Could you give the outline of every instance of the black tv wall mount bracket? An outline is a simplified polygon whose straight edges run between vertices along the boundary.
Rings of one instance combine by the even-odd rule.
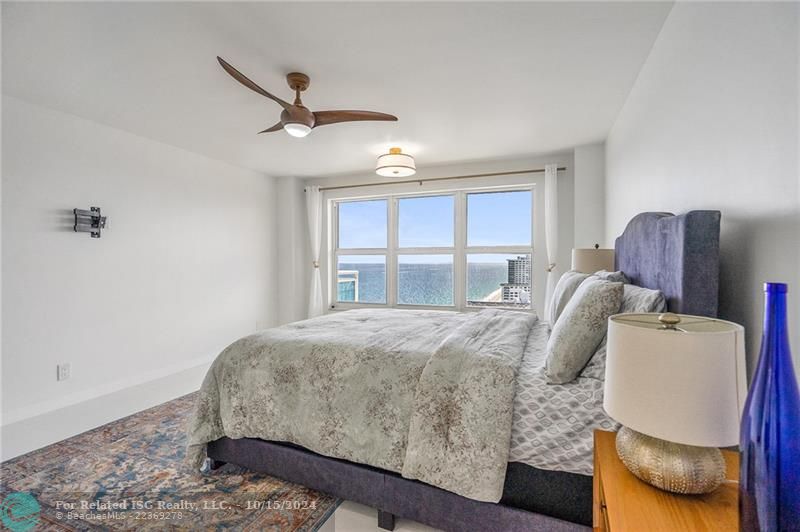
[[[90,210],[78,209],[73,209],[74,215],[74,232],[89,232],[92,238],[101,238],[101,229],[106,228],[106,217],[101,215],[101,209],[98,207],[90,207]]]

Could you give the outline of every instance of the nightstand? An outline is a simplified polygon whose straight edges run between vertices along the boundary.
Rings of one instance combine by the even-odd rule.
[[[630,473],[618,457],[615,445],[616,432],[594,431],[594,465],[593,520],[594,530],[615,532],[630,531],[738,531],[738,489],[739,463],[738,452],[722,451],[727,467],[726,478],[735,482],[725,482],[713,493],[702,495],[682,495],[666,492],[643,482]]]

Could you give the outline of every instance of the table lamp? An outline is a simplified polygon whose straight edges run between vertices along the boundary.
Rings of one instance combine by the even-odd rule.
[[[614,249],[603,249],[599,248],[599,244],[595,244],[595,248],[574,248],[572,251],[572,258],[571,269],[583,273],[593,273],[601,270],[614,271]]]
[[[624,464],[636,477],[663,490],[685,494],[707,493],[716,489],[725,478],[725,463],[719,448],[739,444],[739,422],[747,391],[744,351],[744,328],[738,324],[711,318],[667,313],[663,314],[620,314],[609,317],[604,404],[607,413],[622,425],[616,436],[617,453]]]

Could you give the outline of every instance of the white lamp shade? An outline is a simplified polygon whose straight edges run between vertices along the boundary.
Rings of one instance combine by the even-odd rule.
[[[604,405],[606,412],[619,423],[638,432],[667,441],[695,446],[718,447],[737,444],[739,440],[739,422],[747,391],[744,351],[744,330],[742,326],[726,321],[694,316],[682,315],[676,330],[664,330],[656,314],[619,314],[609,318]]]
[[[571,269],[583,273],[593,273],[601,270],[614,271],[614,249],[576,248],[572,250],[572,262]]]
[[[407,177],[416,174],[415,162],[412,156],[401,152],[400,148],[391,148],[389,153],[379,156],[376,165],[376,173],[381,176],[386,177]]]

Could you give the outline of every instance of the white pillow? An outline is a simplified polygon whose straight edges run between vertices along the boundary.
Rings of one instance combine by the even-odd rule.
[[[547,346],[545,372],[549,383],[562,384],[574,380],[586,365],[606,335],[608,318],[619,311],[623,296],[623,283],[606,281],[593,277],[588,277],[579,287],[564,309],[553,327]]]

